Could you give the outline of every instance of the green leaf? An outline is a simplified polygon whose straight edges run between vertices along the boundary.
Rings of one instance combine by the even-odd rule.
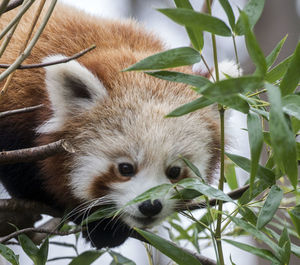
[[[200,265],[200,262],[191,254],[178,247],[173,243],[162,238],[152,233],[135,228],[135,230],[147,240],[147,241],[161,252],[172,259],[174,261],[180,265]]]
[[[191,42],[195,48],[199,51],[203,50],[204,42],[203,34],[202,30],[197,26],[193,27],[185,27],[191,41]],[[184,8],[193,10],[193,8],[189,1],[190,0],[174,0],[176,7],[180,8]]]
[[[196,63],[200,61],[201,59],[199,52],[194,49],[190,47],[181,47],[161,52],[150,56],[138,62],[122,71],[145,70],[156,70],[160,69],[171,68],[186,65],[191,65]]]
[[[164,80],[176,82],[183,83],[199,88],[201,88],[206,85],[211,84],[211,83],[208,79],[204,77],[199,75],[195,75],[187,74],[179,72],[171,71],[156,71],[154,72],[145,72],[145,73],[150,75]]]
[[[265,0],[250,0],[246,5],[243,10],[243,11],[249,18],[249,24],[251,29],[252,29],[260,17],[264,8]],[[237,35],[241,35],[245,34],[244,24],[242,22],[241,14],[236,24],[235,31],[235,32]]]
[[[157,9],[159,11],[167,16],[175,22],[181,25],[188,27],[195,27],[201,31],[206,31],[217,35],[224,36],[232,36],[231,31],[229,27],[221,20],[215,17],[205,14],[196,12],[192,10],[184,8],[177,8],[175,9]]]
[[[244,77],[232,78],[213,83],[207,85],[201,89],[201,93],[208,98],[214,101],[238,110],[244,113],[248,113],[249,109],[249,105],[238,93],[243,93],[255,90],[261,88],[263,85],[261,77],[255,76],[242,76]]]
[[[104,207],[104,206],[102,207],[91,214],[85,219],[81,222],[81,226],[86,225],[89,223],[96,221],[98,221],[101,219],[106,218],[113,217],[116,213],[115,207]]]
[[[213,97],[231,97],[231,96],[239,93],[243,93],[251,91],[253,91],[262,87],[263,85],[263,81],[261,77],[255,76],[241,76],[243,77],[232,78],[223,80],[213,83],[206,85],[202,91],[203,95],[205,95]]]
[[[283,250],[283,255],[281,260],[282,264],[289,264],[290,257],[291,251],[291,243],[288,232],[287,228],[286,227],[284,228],[279,240],[279,245]]]
[[[262,229],[269,221],[271,221],[278,208],[283,197],[283,191],[280,189],[281,188],[275,185],[274,184],[271,188],[267,198],[259,214],[257,222],[257,227],[258,229]]]
[[[256,176],[263,181],[269,185],[271,185],[275,184],[275,176],[274,172],[269,169],[259,165],[258,168]],[[251,161],[247,158],[233,154],[232,154],[225,152],[226,156],[231,160],[238,166],[244,170],[250,173],[251,171]]]
[[[281,97],[279,88],[270,84],[266,83],[265,86],[267,88],[270,105],[270,118],[269,122],[271,142],[274,153],[275,160],[283,172],[285,172],[290,180],[293,186],[296,187],[297,183],[298,175],[297,154],[296,149],[296,144],[294,135],[289,126],[283,113],[282,108]]]
[[[279,264],[279,260],[274,256],[272,252],[266,249],[258,248],[250,245],[235,241],[227,239],[223,239],[223,241],[224,241],[241,249],[248,252],[260,257],[271,261],[277,264]]]
[[[162,198],[166,196],[173,187],[173,185],[171,184],[161,184],[161,185],[154,187],[150,189],[139,195],[132,200],[127,203],[126,203],[124,207],[126,207],[130,205],[148,200],[153,200],[158,198]]]
[[[232,9],[230,4],[229,4],[228,0],[219,0],[220,3],[226,14],[230,25],[232,30],[234,30],[235,26],[235,17]]]
[[[37,264],[41,265],[45,265],[47,261],[48,257],[49,242],[48,237],[43,243],[37,253],[37,260],[38,260]]]
[[[251,58],[256,67],[256,72],[260,75],[264,76],[266,74],[267,70],[267,66],[266,62],[265,57],[255,37],[255,36],[250,27],[249,21],[247,15],[243,12],[241,12],[240,17],[245,29],[245,39],[246,45],[249,55]]]
[[[35,265],[39,265],[37,256],[39,251],[38,247],[33,243],[29,237],[24,234],[22,234],[18,236],[18,239],[21,246],[24,251],[30,258],[34,263]]]
[[[239,208],[239,213],[243,216],[243,220],[247,221],[253,225],[256,226],[257,221],[257,217],[255,213],[248,207],[246,206],[244,206]]]
[[[186,189],[188,189],[195,190],[204,195],[210,198],[214,198],[218,200],[233,202],[234,204],[234,201],[226,194],[222,191],[215,188],[204,183],[197,178],[187,178],[178,182],[177,185]]]
[[[70,265],[89,265],[91,264],[101,256],[106,251],[96,250],[90,250],[82,253],[71,261],[69,264]]]
[[[235,164],[231,163],[225,165],[225,175],[226,181],[231,190],[237,189],[238,187],[237,176],[236,178]]]
[[[192,172],[204,182],[205,182],[198,168],[190,161],[184,157],[180,156],[182,157],[180,157],[183,161],[192,171]]]
[[[266,244],[272,249],[274,250],[274,254],[277,258],[281,257],[282,252],[281,248],[266,235],[261,231],[251,224],[238,218],[233,216],[229,216],[229,217],[236,225],[240,227],[248,233],[260,240]]]
[[[113,264],[118,265],[136,265],[136,263],[129,259],[114,251],[110,250],[108,251],[109,253],[112,257],[114,262]]]
[[[251,194],[256,174],[258,169],[260,156],[262,150],[263,144],[263,135],[261,121],[259,116],[255,113],[249,113],[247,117],[247,122],[249,141],[250,147],[251,161],[250,182],[250,192]]]
[[[265,77],[265,80],[270,83],[273,83],[280,79],[286,72],[289,65],[291,61],[293,56],[291,55],[277,65],[268,72]]]
[[[259,180],[254,183],[253,188],[251,194],[249,189],[245,191],[241,197],[240,196],[239,203],[242,205],[249,203],[251,201],[264,191],[271,185],[262,180]]]
[[[286,40],[288,35],[286,35],[276,46],[272,51],[266,58],[267,68],[271,67],[277,58],[280,52],[282,47],[284,44]]]
[[[293,95],[288,95],[282,98],[283,111],[287,114],[296,117],[299,121],[300,119],[300,95],[292,94]]]
[[[203,96],[193,101],[183,105],[177,108],[165,116],[167,117],[178,117],[189,113],[208,106],[214,103],[210,100]]]
[[[296,206],[291,210],[289,211],[288,212],[294,225],[298,235],[299,235],[300,238],[300,205],[298,205]]]
[[[299,42],[294,53],[290,63],[286,72],[280,84],[280,86],[281,92],[283,96],[293,93],[297,87],[300,79],[300,42]]]
[[[2,244],[0,244],[0,255],[1,255],[8,261],[13,265],[19,265],[19,255],[16,255],[11,249],[6,246]]]

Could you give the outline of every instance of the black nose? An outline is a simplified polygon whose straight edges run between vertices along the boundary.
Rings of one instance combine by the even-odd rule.
[[[139,205],[139,209],[142,214],[148,217],[151,217],[161,212],[162,208],[162,205],[160,201],[156,199],[157,200],[152,201],[150,200],[145,201]]]

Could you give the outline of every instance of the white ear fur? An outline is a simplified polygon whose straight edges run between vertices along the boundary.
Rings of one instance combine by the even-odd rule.
[[[98,78],[91,73],[88,69],[75,60],[68,62],[46,67],[45,82],[53,112],[53,117],[36,130],[40,133],[49,133],[58,130],[64,122],[67,116],[71,114],[89,109],[94,105],[96,101],[100,100],[106,96],[107,92],[105,88]],[[61,55],[47,56],[43,61],[43,63],[52,62],[66,58],[65,56]]]

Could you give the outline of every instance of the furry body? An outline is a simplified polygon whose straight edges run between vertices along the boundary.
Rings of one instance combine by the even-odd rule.
[[[171,166],[180,168],[180,175],[174,182],[193,175],[178,157],[182,155],[192,161],[199,169],[203,176],[210,176],[217,165],[219,145],[219,130],[216,112],[211,107],[186,116],[174,119],[164,119],[165,115],[175,108],[196,98],[196,94],[186,85],[159,80],[139,72],[120,72],[121,70],[150,55],[164,50],[164,45],[154,36],[132,21],[121,22],[97,18],[66,6],[58,5],[43,34],[25,64],[39,63],[43,60],[49,61],[66,56],[70,56],[94,44],[98,47],[76,61],[40,69],[17,71],[7,93],[0,102],[0,112],[44,103],[44,107],[33,112],[0,119],[0,150],[11,150],[25,148],[47,143],[60,139],[65,139],[75,148],[75,153],[58,155],[33,163],[0,166],[0,178],[6,188],[13,197],[42,201],[62,209],[71,209],[85,202],[103,199],[120,207],[141,193],[157,185],[171,182],[166,173]],[[91,236],[92,243],[98,247],[119,245],[128,237],[131,224],[141,227],[155,224],[172,212],[175,203],[165,198],[161,198],[162,211],[153,217],[146,218],[135,206],[131,206],[117,224],[104,220],[100,225],[92,224],[93,232]],[[1,63],[10,63],[16,58],[32,17],[32,10],[22,20],[5,54],[1,59]],[[123,163],[133,165],[134,169],[134,176],[126,177],[118,172],[118,165]],[[4,27],[13,15],[12,11],[1,17],[0,28]],[[191,67],[181,67],[180,71],[191,73]]]

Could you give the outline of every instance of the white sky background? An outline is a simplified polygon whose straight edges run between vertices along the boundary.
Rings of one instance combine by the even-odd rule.
[[[138,13],[134,18],[143,23],[148,29],[157,33],[170,47],[189,46],[189,41],[183,27],[176,24],[171,21],[163,15],[154,9],[174,6],[172,1],[140,1],[136,1]],[[74,5],[87,11],[87,12],[105,17],[122,19],[130,16],[130,10],[128,6],[129,1],[125,0],[87,0],[83,1],[65,0],[60,1]],[[138,241],[130,239],[120,248],[115,250],[121,251],[123,255],[134,260],[137,265],[144,265],[149,264],[144,245]],[[240,129],[246,127],[243,116],[235,114],[231,120],[231,133],[236,135],[232,138],[236,139],[238,134],[240,139],[234,144],[239,152],[234,152],[246,156],[248,155],[247,134]],[[255,264],[255,257],[239,250],[235,248],[228,248],[224,251],[227,260],[227,264],[230,264],[229,259],[229,253],[231,253],[236,264],[241,264],[246,265]],[[234,56],[231,38],[218,38],[219,54],[219,60],[229,59],[233,60]],[[65,256],[73,256],[75,251],[65,248],[50,246],[50,257]],[[207,48],[204,51],[204,57],[212,67],[212,51],[208,49],[210,45],[206,45]],[[242,40],[238,39],[238,47],[241,61],[245,56],[245,48]],[[213,14],[225,19],[225,14],[218,4],[213,9]],[[93,263],[95,265],[103,265],[110,264],[111,258],[106,256]],[[33,264],[30,260],[22,254],[20,258],[22,265]],[[201,8],[203,1],[195,0],[191,0],[197,10]],[[202,252],[215,260],[213,249],[209,249]],[[70,263],[66,260],[48,263],[52,265],[64,265]],[[89,244],[85,244],[81,239],[80,249],[81,251],[89,249]],[[231,1],[238,6],[242,7],[244,0]],[[65,243],[66,237],[61,237],[57,240]],[[157,265],[163,265],[168,263],[161,260]],[[70,236],[68,241],[73,242],[74,237]],[[210,44],[210,38],[205,41]],[[0,258],[0,265],[6,263],[2,263]],[[237,143],[244,143],[238,146]],[[23,251],[17,251],[19,254]]]

